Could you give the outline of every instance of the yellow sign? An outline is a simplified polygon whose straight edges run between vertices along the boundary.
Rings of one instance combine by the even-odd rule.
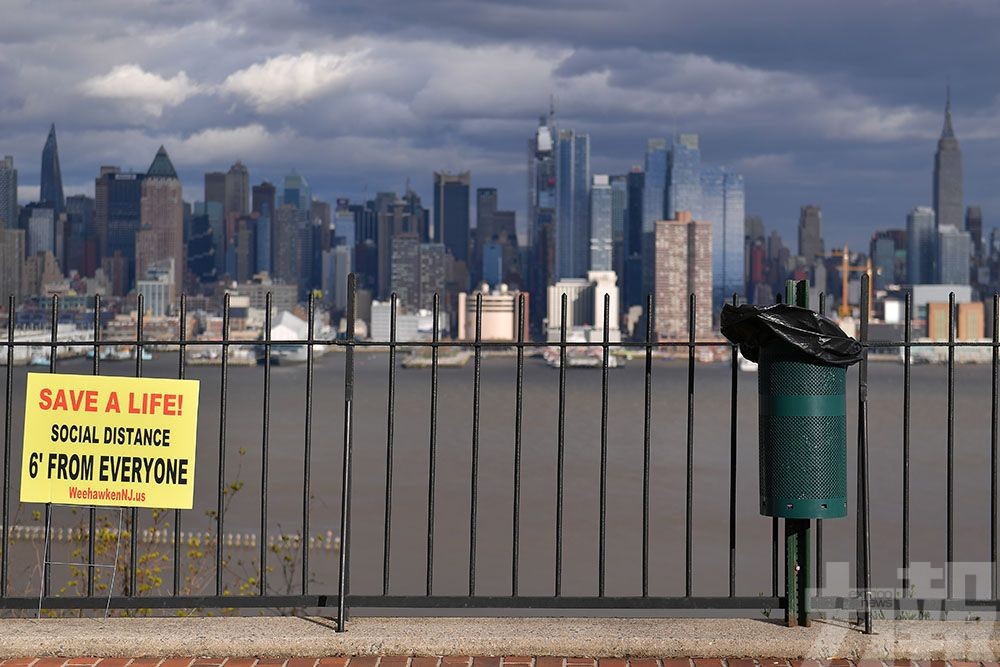
[[[199,381],[29,373],[27,383],[20,500],[25,502],[190,509],[193,504]]]

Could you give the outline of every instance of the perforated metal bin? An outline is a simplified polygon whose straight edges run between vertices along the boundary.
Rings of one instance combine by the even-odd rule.
[[[760,510],[762,515],[792,519],[821,519],[843,517],[847,512],[846,394],[846,368],[816,363],[787,345],[776,342],[762,347],[759,363]]]

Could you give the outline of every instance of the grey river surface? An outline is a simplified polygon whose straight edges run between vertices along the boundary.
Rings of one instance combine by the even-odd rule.
[[[696,365],[693,517],[693,594],[728,595],[730,422],[730,366],[726,363]],[[687,406],[686,362],[655,360],[653,372],[649,577],[649,595],[683,595],[685,573],[685,461]],[[477,595],[509,595],[511,590],[515,361],[511,358],[483,359],[477,550]],[[638,358],[610,372],[607,538],[607,595],[641,594],[644,363]],[[519,594],[552,595],[554,583],[558,374],[537,357],[525,361]],[[567,376],[563,595],[597,594],[601,401],[600,370],[569,369]],[[440,369],[434,571],[434,594],[462,595],[468,592],[473,365]],[[430,370],[397,369],[391,551],[391,594],[423,594],[426,563]],[[351,591],[360,595],[381,593],[385,502],[387,353],[358,352],[357,361]],[[990,366],[968,365],[956,368],[955,560],[990,561]],[[902,364],[870,364],[871,521],[873,573],[876,585],[896,586],[902,539]],[[941,565],[945,555],[946,485],[946,366],[912,368],[911,559]],[[276,366],[272,368],[268,531],[295,534],[302,529],[305,366]],[[263,370],[259,367],[230,367],[226,440],[226,480],[244,482],[225,515],[226,532],[257,533],[260,519]],[[737,594],[753,596],[771,591],[771,520],[758,514],[756,374],[739,374]],[[311,533],[316,536],[339,531],[343,419],[344,355],[331,353],[317,360],[313,401]],[[220,367],[188,366],[188,377],[201,380],[195,510],[183,512],[183,530],[213,531],[218,472]],[[857,375],[849,374],[849,517],[825,522],[824,555],[827,561],[853,561]],[[31,509],[17,503],[25,367],[14,370],[11,506],[21,524],[31,523]],[[12,595],[38,591],[33,551],[12,548]],[[335,593],[337,563],[334,551],[313,550],[313,593]],[[176,355],[162,352],[144,365],[144,375],[175,377]],[[268,584],[271,593],[299,592],[298,573],[287,584],[276,555]],[[226,550],[245,570],[253,568],[257,550],[233,546]],[[89,361],[59,361],[59,372],[89,374]],[[132,374],[134,364],[105,362],[101,374]],[[75,524],[70,509],[56,508],[55,525]],[[140,526],[149,525],[152,512],[141,510]],[[171,590],[168,564],[163,591]]]

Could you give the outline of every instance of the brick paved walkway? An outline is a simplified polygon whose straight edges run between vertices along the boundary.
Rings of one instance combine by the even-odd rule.
[[[899,660],[886,662],[873,660],[791,660],[768,658],[746,659],[627,659],[544,657],[480,657],[458,656],[430,657],[386,656],[382,657],[270,658],[225,658],[183,657],[162,659],[152,658],[109,658],[79,657],[73,658],[29,657],[0,660],[0,667],[1000,667],[999,663],[988,663],[957,661],[921,661]]]

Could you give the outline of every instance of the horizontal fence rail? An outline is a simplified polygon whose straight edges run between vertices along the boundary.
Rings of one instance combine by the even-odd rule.
[[[230,296],[225,296],[220,337],[194,340],[186,329],[187,299],[179,299],[176,337],[166,340],[145,337],[142,297],[138,296],[134,338],[102,337],[100,297],[95,297],[91,340],[59,340],[59,297],[51,298],[50,337],[46,342],[16,340],[16,299],[9,298],[6,338],[0,342],[6,362],[0,557],[0,609],[36,609],[39,597],[13,591],[15,547],[35,530],[16,517],[11,499],[14,455],[15,349],[45,346],[49,352],[48,372],[59,372],[59,350],[84,347],[93,350],[92,375],[102,375],[102,350],[126,345],[135,350],[134,377],[143,376],[143,348],[166,345],[177,358],[176,378],[188,378],[187,350],[200,347],[221,347],[217,412],[219,427],[213,438],[217,487],[209,534],[187,527],[189,514],[172,510],[170,528],[144,535],[137,508],[127,513],[122,575],[113,591],[88,567],[81,586],[68,592],[54,589],[48,563],[38,574],[45,609],[103,609],[109,600],[113,609],[224,608],[337,608],[338,629],[343,631],[352,609],[431,609],[493,614],[500,610],[563,610],[744,613],[788,607],[788,596],[781,591],[778,520],[772,520],[770,581],[752,582],[768,595],[737,595],[740,497],[756,502],[755,489],[736,487],[741,448],[757,446],[754,438],[739,434],[740,376],[736,346],[722,340],[698,340],[696,295],[688,297],[687,339],[659,339],[652,318],[646,318],[640,340],[613,341],[609,295],[604,296],[599,341],[568,341],[566,294],[560,299],[561,323],[556,341],[527,341],[525,296],[519,294],[515,305],[516,339],[502,342],[483,340],[483,296],[475,297],[475,330],[471,341],[440,340],[440,298],[434,296],[431,340],[398,341],[396,294],[391,295],[388,341],[359,340],[354,334],[356,282],[350,276],[346,336],[315,337],[316,303],[311,295],[307,305],[308,335],[300,340],[271,340],[273,300],[267,295],[262,338],[252,342],[231,337]],[[959,347],[991,347],[990,526],[991,591],[988,599],[954,598],[950,580],[942,600],[902,595],[893,609],[961,611],[1000,609],[997,593],[998,492],[997,456],[1000,379],[1000,297],[993,296],[992,341],[957,341],[954,294],[949,302],[948,341],[914,341],[912,333],[912,299],[906,295],[903,340],[868,340],[867,277],[863,277],[859,338],[867,352],[858,372],[856,555],[853,565],[859,596],[814,596],[814,609],[853,609],[870,632],[871,548],[869,479],[867,357],[869,352],[898,351],[903,363],[901,445],[902,502],[900,509],[902,588],[907,590],[910,564],[911,350],[922,346],[947,348],[945,562],[954,563],[955,461],[955,352]],[[724,538],[727,566],[715,575],[727,582],[728,595],[699,595],[694,582],[695,552],[696,354],[699,348],[729,348],[729,404],[715,406],[717,418],[728,419],[728,475],[713,481],[727,499]],[[616,494],[608,479],[609,455],[622,444],[609,435],[610,360],[617,350],[637,354],[642,370],[642,425],[641,448],[639,586],[635,595],[608,594],[609,500]],[[582,347],[598,350],[600,374],[592,389],[600,398],[597,514],[593,517],[597,550],[594,595],[567,594],[565,585],[567,486],[573,484],[566,447],[569,359],[571,350]],[[669,566],[683,569],[683,596],[651,595],[651,555],[661,547],[651,534],[651,491],[656,483],[651,454],[659,437],[652,429],[654,359],[664,349],[682,353],[686,381],[682,455],[670,462],[683,471],[683,557]],[[527,355],[548,347],[558,352],[554,444],[555,480],[550,496],[553,524],[550,592],[544,595],[523,593],[525,518],[534,508],[525,505],[525,368]],[[509,452],[509,565],[505,594],[482,594],[477,559],[483,536],[478,515],[483,506],[481,412],[484,353],[499,349],[513,352],[513,376],[512,435]],[[234,464],[227,444],[230,384],[230,347],[251,344],[260,349],[260,440],[240,446],[260,456],[258,526],[251,541],[226,528],[234,488],[226,472]],[[467,524],[442,523],[442,504],[454,502],[442,494],[439,427],[453,406],[441,404],[441,349],[470,348],[473,362],[468,469],[447,472],[460,477],[469,495]],[[405,555],[394,539],[394,477],[402,473],[395,455],[403,437],[423,443],[426,466],[422,559],[425,563],[420,593],[394,591],[393,568]],[[289,346],[305,347],[301,444],[297,452],[272,450],[271,432],[287,416],[274,412],[272,354]],[[357,437],[355,401],[356,352],[387,347],[384,404],[385,440],[377,442]],[[430,350],[426,397],[429,432],[417,434],[397,419],[399,349]],[[351,592],[351,535],[356,522],[380,523],[377,591]],[[435,578],[435,544],[440,530],[465,533],[469,550],[463,555],[466,593],[443,592]],[[385,469],[380,508],[363,516],[353,506],[352,471],[357,453],[380,456]],[[268,515],[275,483],[296,488],[302,533],[275,532]],[[316,347],[329,346],[345,354],[342,393],[334,399],[317,392]],[[82,567],[95,562],[102,533],[99,508],[82,508],[83,523],[64,534],[80,546],[74,557]],[[212,577],[194,594],[185,585],[185,564],[198,552],[213,563]],[[138,546],[158,545],[157,558],[170,564],[157,571],[171,580],[167,588],[146,588],[149,565]],[[325,551],[336,551],[336,583],[319,585],[313,580],[311,559]],[[277,480],[268,475],[275,456],[302,458],[297,480]],[[316,481],[313,465],[332,451],[340,454],[338,478]],[[343,412],[343,432],[313,433],[317,413]],[[823,522],[817,522],[814,562],[815,589],[823,590]],[[231,589],[224,574],[239,561],[251,570],[244,586]],[[294,573],[280,583],[267,563],[282,559]],[[326,508],[321,529],[314,526],[319,503]],[[645,312],[653,312],[653,297],[648,296]],[[54,509],[44,506],[46,526]],[[326,525],[340,526],[335,536]]]

